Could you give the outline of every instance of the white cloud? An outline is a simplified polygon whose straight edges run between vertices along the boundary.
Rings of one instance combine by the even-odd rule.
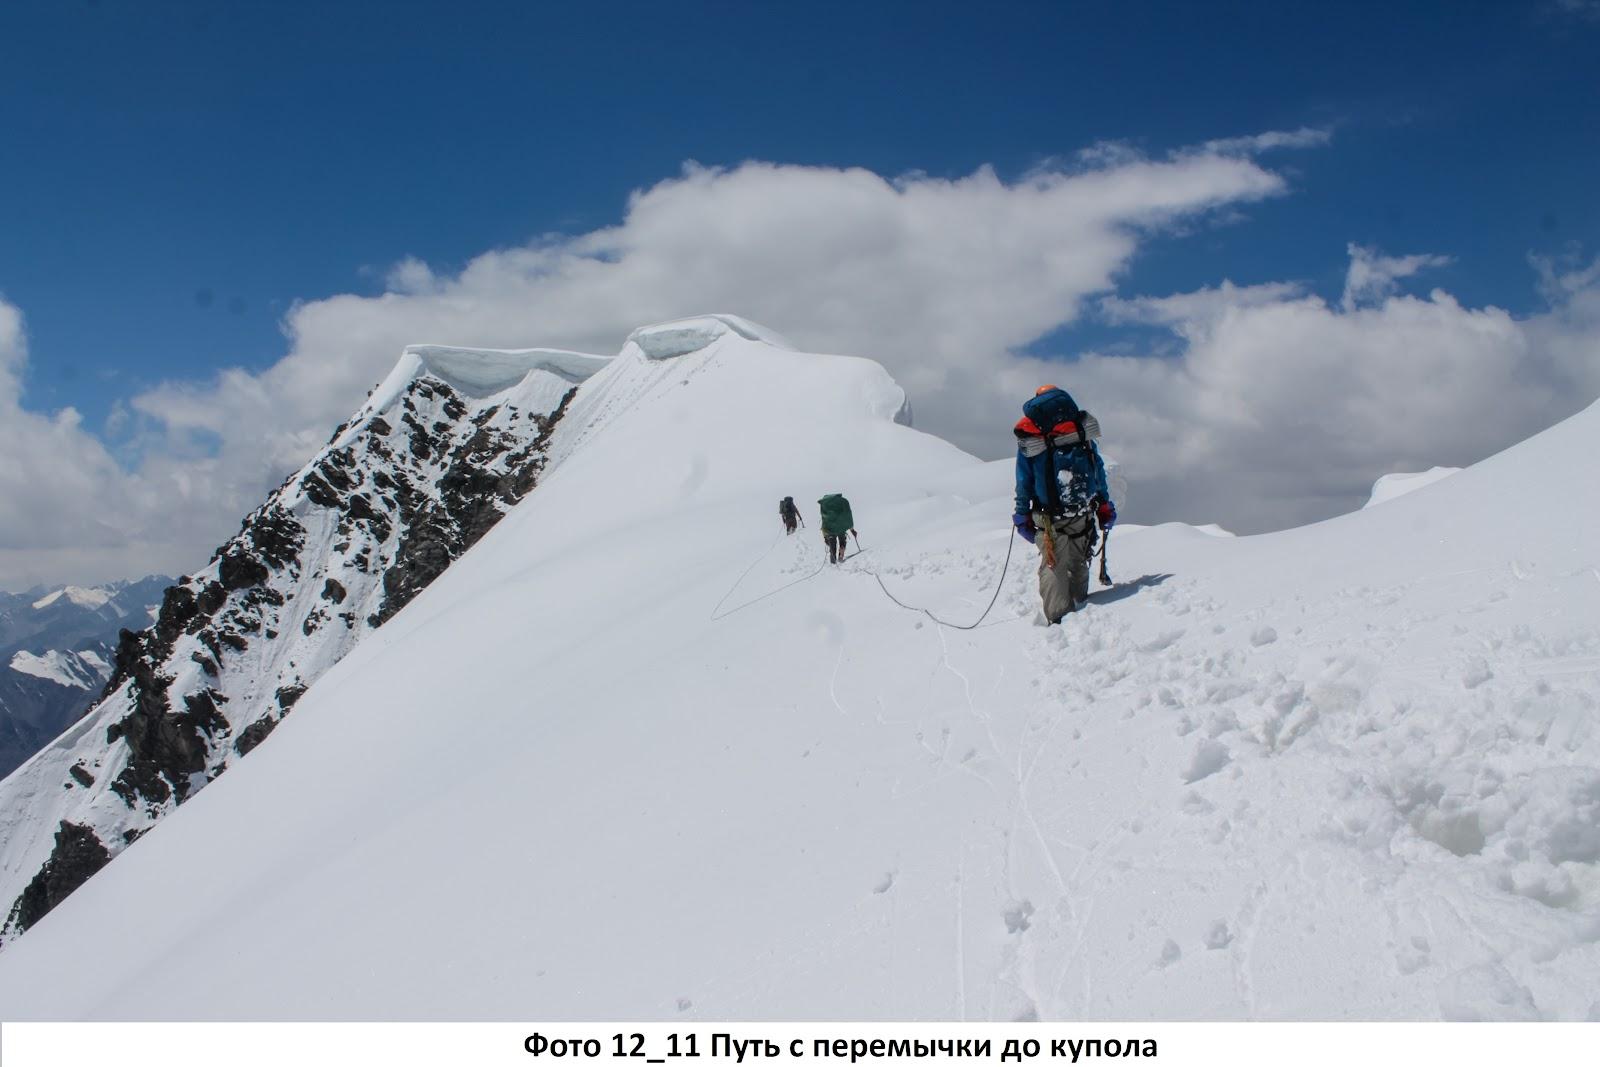
[[[1394,257],[1385,256],[1375,250],[1352,243],[1347,247],[1350,260],[1341,305],[1347,312],[1360,304],[1380,302],[1399,290],[1398,282],[1423,270],[1449,265],[1452,261],[1448,256],[1423,254]]]
[[[1225,279],[1218,287],[1160,297],[1143,297],[1131,298],[1107,297],[1099,303],[1102,314],[1111,322],[1182,327],[1186,324],[1207,322],[1228,311],[1269,305],[1303,295],[1305,289],[1297,283],[1270,283],[1240,287]]]
[[[409,258],[390,270],[382,296],[341,295],[297,304],[284,319],[290,351],[263,373],[227,370],[208,382],[171,382],[131,398],[121,419],[135,436],[138,468],[124,473],[69,414],[51,419],[16,408],[25,349],[16,312],[12,357],[0,350],[0,432],[14,457],[0,486],[35,502],[32,537],[0,520],[0,586],[37,578],[87,580],[148,568],[192,569],[284,475],[318,447],[411,342],[509,347],[547,345],[611,353],[638,324],[708,310],[730,310],[768,324],[807,348],[881,359],[911,392],[919,424],[987,457],[1005,454],[1017,402],[1046,377],[1072,387],[1104,420],[1137,488],[1130,518],[1185,516],[1245,528],[1317,518],[1365,493],[1366,483],[1398,462],[1461,464],[1464,442],[1446,424],[1484,415],[1485,390],[1431,386],[1440,415],[1412,428],[1383,425],[1354,465],[1332,477],[1319,449],[1347,409],[1366,419],[1377,367],[1388,361],[1413,367],[1399,376],[1414,393],[1422,371],[1476,381],[1467,361],[1552,382],[1582,356],[1591,337],[1562,320],[1589,297],[1583,285],[1540,321],[1517,322],[1500,311],[1462,309],[1440,293],[1427,301],[1390,298],[1393,284],[1437,258],[1365,256],[1349,308],[1331,309],[1291,282],[1129,300],[1109,295],[1143,242],[1286,192],[1285,180],[1252,157],[1255,151],[1323,143],[1326,133],[1298,131],[1221,141],[1154,160],[1120,147],[1006,182],[987,169],[953,181],[916,174],[889,181],[868,171],[750,163],[731,169],[696,168],[632,195],[617,226],[484,253],[453,274]],[[1088,311],[1110,320],[1166,326],[1183,341],[1179,358],[1091,356],[1067,368],[1014,354]],[[1561,406],[1513,379],[1515,419],[1495,422],[1509,433],[1544,425]],[[1225,464],[1264,471],[1243,479]],[[1284,502],[1259,498],[1266,489],[1287,493]]]
[[[1099,415],[1112,447],[1136,483],[1135,513],[1142,520],[1216,521],[1245,532],[1285,526],[1354,509],[1380,474],[1470,464],[1537,432],[1600,397],[1600,289],[1589,274],[1587,286],[1570,291],[1545,313],[1520,320],[1495,307],[1467,308],[1437,289],[1425,299],[1394,295],[1364,306],[1334,306],[1290,287],[1221,288],[1171,297],[1114,302],[1112,313],[1165,325],[1184,341],[1177,358],[1085,357],[1069,378],[1076,395]]]
[[[1203,151],[1220,154],[1240,153],[1253,154],[1278,149],[1299,149],[1323,146],[1330,142],[1332,135],[1330,129],[1303,127],[1292,131],[1270,131],[1255,135],[1207,141],[1202,147]]]

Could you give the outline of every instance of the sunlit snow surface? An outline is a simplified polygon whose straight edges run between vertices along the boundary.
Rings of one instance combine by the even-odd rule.
[[[1118,583],[1057,629],[1035,626],[1034,550],[1017,542],[997,607],[978,630],[949,630],[890,602],[876,584],[955,623],[980,616],[1008,553],[1011,463],[983,463],[892,420],[905,398],[874,362],[793,352],[726,330],[684,355],[654,359],[636,343],[579,389],[540,487],[433,586],[314,685],[274,735],[0,955],[0,1002],[7,1018],[241,1019],[818,1018],[1582,1018],[1600,1013],[1599,487],[1584,466],[1600,445],[1600,410],[1592,409],[1500,456],[1384,506],[1282,534],[1231,539],[1176,525],[1116,531],[1107,555]],[[835,490],[851,498],[863,551],[836,569],[824,564],[814,501]],[[784,494],[800,501],[808,528],[785,538],[775,512]]]

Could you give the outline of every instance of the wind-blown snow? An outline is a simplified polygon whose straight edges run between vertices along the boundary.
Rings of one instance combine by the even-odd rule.
[[[1380,477],[1374,484],[1369,499],[1362,507],[1369,508],[1418,490],[1458,472],[1461,468],[1436,466],[1424,472],[1410,473],[1394,473]]]
[[[749,340],[760,341],[774,347],[793,348],[788,342],[775,332],[737,316],[722,313],[674,320],[639,328],[631,333],[627,341],[650,359],[669,359],[699,351],[718,339],[729,334]]]
[[[496,350],[430,345],[411,345],[405,351],[418,357],[432,374],[473,395],[492,393],[507,389],[526,378],[531,371],[540,370],[557,375],[571,384],[582,381],[606,365],[610,358],[555,349]]]
[[[1581,466],[1600,446],[1600,408],[1421,492],[1318,525],[1268,536],[1231,539],[1175,525],[1115,532],[1108,561],[1119,582],[1058,628],[1035,627],[1034,550],[1009,538],[1010,471],[892,422],[904,396],[876,363],[783,350],[729,331],[674,359],[634,342],[582,386],[556,433],[543,483],[436,583],[317,682],[258,752],[169,817],[0,956],[0,998],[11,1018],[655,1018],[817,1018],[1585,1018],[1600,1005],[1600,558],[1600,485]],[[864,551],[836,569],[823,563],[813,501],[834,490],[851,498]],[[1013,551],[995,612],[975,631],[951,630],[893,604],[877,586],[956,623],[977,620]],[[748,438],[748,412],[781,389],[787,432]],[[785,538],[774,513],[784,494],[802,502],[809,529]],[[1482,505],[1513,495],[1517,512]]]

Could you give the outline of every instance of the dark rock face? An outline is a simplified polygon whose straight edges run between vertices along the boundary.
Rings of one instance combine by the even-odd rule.
[[[403,482],[396,487],[404,531],[392,563],[383,578],[385,600],[368,622],[377,627],[392,617],[488,531],[536,484],[552,431],[565,414],[576,392],[575,388],[565,394],[556,410],[547,416],[533,415],[538,436],[528,445],[509,432],[486,429],[482,424],[495,414],[492,408],[480,417],[478,430],[452,456],[438,483],[440,501],[425,503]],[[493,473],[488,466],[500,456],[510,454],[507,473]]]
[[[55,834],[55,845],[50,857],[24,890],[12,910],[7,924],[25,931],[107,864],[111,858],[110,852],[95,833],[87,827],[63,821]]]

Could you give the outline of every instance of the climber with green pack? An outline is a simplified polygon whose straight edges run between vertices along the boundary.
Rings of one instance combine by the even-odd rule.
[[[853,517],[848,500],[842,494],[834,493],[824,496],[818,501],[821,513],[821,526],[824,541],[828,548],[829,562],[836,564],[845,559],[848,543],[848,536],[855,534]]]

